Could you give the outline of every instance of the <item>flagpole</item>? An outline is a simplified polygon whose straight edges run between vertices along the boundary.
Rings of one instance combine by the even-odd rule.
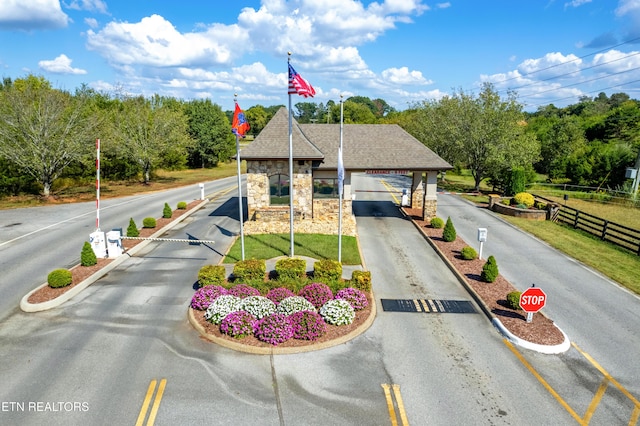
[[[294,257],[294,218],[293,173],[293,148],[292,125],[291,93],[288,93],[288,108],[289,114],[288,119],[289,141],[289,186],[290,208],[290,257]],[[290,62],[291,52],[288,52],[288,65]],[[289,75],[289,69],[286,74]]]
[[[241,248],[241,259],[245,261],[244,231],[243,233],[243,207],[241,183],[241,162],[240,153],[239,136],[237,132],[235,134],[236,143],[237,161],[237,177],[238,193],[239,215],[240,226]],[[237,94],[234,94],[234,104],[237,105]]]
[[[343,136],[343,95],[340,95],[340,131],[339,148],[338,181],[339,203],[339,217],[338,224],[339,222],[338,231],[339,236],[338,245],[338,262],[342,263],[341,262],[342,248],[342,220],[343,198],[343,182],[344,172],[339,169],[343,167],[342,160]],[[342,172],[342,179],[339,177]]]

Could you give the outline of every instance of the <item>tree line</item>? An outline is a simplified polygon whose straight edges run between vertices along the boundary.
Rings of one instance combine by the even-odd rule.
[[[72,92],[56,89],[43,77],[31,75],[14,81],[5,77],[0,85],[0,195],[39,194],[49,197],[56,179],[67,178],[77,183],[90,182],[95,176],[95,138],[101,138],[101,178],[108,180],[138,180],[148,184],[157,169],[209,168],[230,160],[235,153],[235,138],[231,131],[232,111],[225,111],[209,100],[184,100],[156,95],[150,97],[134,96],[121,93],[105,94],[83,86]],[[564,108],[547,105],[532,113],[524,112],[513,91],[502,98],[491,84],[485,84],[477,95],[460,90],[441,99],[414,103],[405,110],[397,112],[383,100],[357,96],[346,99],[342,105],[344,122],[359,124],[396,123],[455,167],[471,169],[477,187],[486,177],[495,188],[505,188],[515,171],[523,172],[531,181],[537,172],[556,182],[625,189],[629,184],[624,175],[626,167],[634,166],[640,146],[640,102],[622,93],[581,98],[578,103]],[[339,123],[341,103],[330,101],[325,103],[297,102],[292,112],[299,123]],[[250,135],[257,136],[282,105],[269,106],[255,105],[245,110],[245,115],[251,126]]]

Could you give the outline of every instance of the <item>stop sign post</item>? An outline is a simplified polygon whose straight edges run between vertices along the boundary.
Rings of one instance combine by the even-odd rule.
[[[534,285],[523,292],[520,297],[519,302],[520,306],[527,314],[527,323],[532,322],[533,313],[537,312],[543,308],[546,304],[547,297],[543,290],[539,288]]]

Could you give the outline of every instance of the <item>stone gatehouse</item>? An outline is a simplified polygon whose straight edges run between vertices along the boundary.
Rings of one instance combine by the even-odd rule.
[[[289,120],[286,108],[281,108],[252,143],[241,151],[241,159],[247,160],[247,201],[249,221],[244,223],[245,233],[285,233],[289,231],[290,219],[290,188],[293,192],[294,227],[297,233],[337,234],[339,209],[338,172],[338,152],[340,140],[340,124],[299,124],[292,118],[293,176],[289,180]],[[342,212],[342,235],[356,235],[355,219],[352,212],[352,201],[351,174],[355,172],[382,173],[396,172],[409,173],[413,175],[410,199],[411,207],[423,209],[423,218],[435,217],[437,203],[436,180],[439,171],[452,169],[449,164],[397,125],[373,125],[343,124],[343,160],[344,170]]]

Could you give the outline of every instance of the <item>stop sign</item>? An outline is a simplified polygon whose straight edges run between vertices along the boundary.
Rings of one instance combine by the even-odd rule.
[[[525,312],[529,313],[533,313],[537,312],[541,309],[546,305],[546,295],[542,289],[535,287],[530,287],[521,294],[519,302],[520,306]]]

